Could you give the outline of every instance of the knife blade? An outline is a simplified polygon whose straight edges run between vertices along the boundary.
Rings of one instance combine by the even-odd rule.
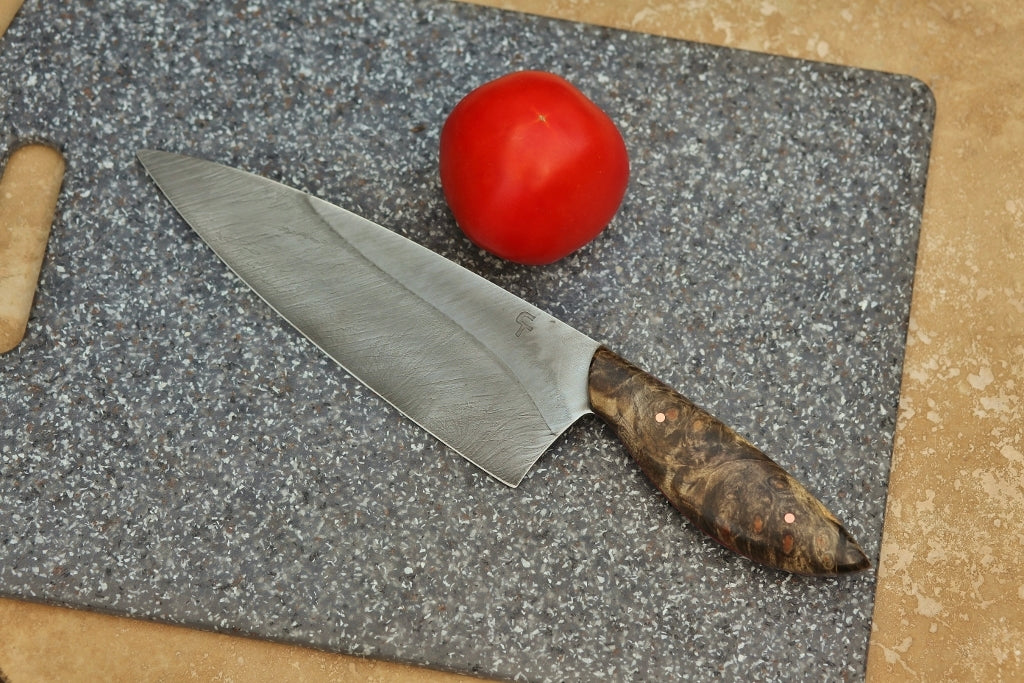
[[[594,412],[612,428],[643,471],[681,513],[723,546],[763,565],[800,574],[831,575],[866,570],[871,563],[848,531],[812,493],[746,439],[674,390],[584,334],[498,286],[418,244],[342,208],[266,178],[208,161],[161,151],[140,150],[137,157],[176,210],[225,263],[271,307],[350,374],[462,456],[503,483],[516,487],[547,448],[580,417]]]

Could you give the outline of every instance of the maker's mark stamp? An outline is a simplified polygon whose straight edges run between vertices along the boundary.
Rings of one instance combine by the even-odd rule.
[[[515,320],[519,325],[519,327],[515,334],[517,338],[526,333],[531,332],[534,328],[532,324],[535,320],[536,316],[526,311],[522,311],[517,316]]]

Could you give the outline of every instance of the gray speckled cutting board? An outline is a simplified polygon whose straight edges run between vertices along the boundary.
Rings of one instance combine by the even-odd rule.
[[[758,567],[703,538],[647,483],[603,424],[585,418],[554,445],[517,491],[503,487],[406,421],[317,351],[239,282],[177,216],[133,158],[141,146],[188,153],[260,173],[355,210],[463,264],[609,344],[724,418],[809,485],[877,559],[933,113],[930,92],[911,78],[736,51],[456,4],[433,2],[27,2],[0,46],[0,131],[11,140],[40,136],[62,144],[69,168],[26,341],[0,360],[0,593],[494,676],[533,679],[848,680],[862,678],[875,588],[872,573],[837,580],[800,578]],[[443,203],[436,172],[436,144],[443,117],[466,91],[492,77],[524,67],[556,71],[575,82],[619,122],[632,157],[631,189],[612,226],[591,245],[551,267],[524,268],[485,256],[461,237]]]

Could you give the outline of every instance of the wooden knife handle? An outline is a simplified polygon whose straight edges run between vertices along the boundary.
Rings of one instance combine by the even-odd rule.
[[[589,396],[592,409],[612,427],[645,473],[679,511],[719,543],[740,554],[768,566],[800,574],[829,575],[865,570],[871,565],[863,551],[830,511],[783,469],[737,433],[674,390],[603,347],[594,355],[589,376]]]

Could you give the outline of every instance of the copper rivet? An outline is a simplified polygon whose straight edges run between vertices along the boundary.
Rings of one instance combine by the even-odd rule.
[[[667,416],[663,413],[660,412],[655,415],[655,420],[659,423],[661,423],[665,421],[666,417]]]
[[[791,524],[795,522],[796,516],[792,513],[786,513],[784,517],[784,519],[787,524]]]

